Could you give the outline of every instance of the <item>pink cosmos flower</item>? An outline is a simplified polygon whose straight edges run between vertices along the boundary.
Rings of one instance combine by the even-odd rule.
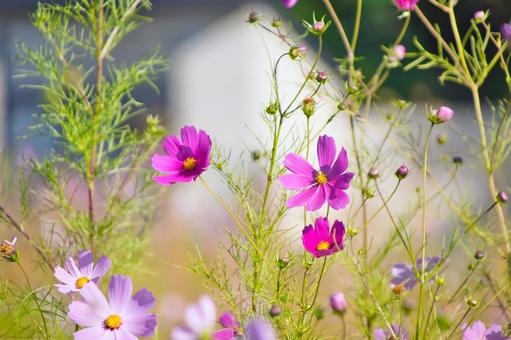
[[[245,330],[246,340],[277,340],[275,329],[270,321],[261,317],[258,317],[248,322],[245,326]]]
[[[283,5],[287,8],[291,8],[295,6],[298,2],[298,0],[282,0]]]
[[[165,173],[163,175],[155,176],[154,179],[158,184],[165,185],[170,185],[179,182],[190,182],[197,179],[197,177],[209,167],[210,161],[210,155],[212,143],[208,134],[202,130],[198,130],[193,126],[184,126],[180,132],[180,139],[175,136],[168,136],[163,143],[163,148],[166,155],[155,153],[152,158],[152,165],[155,170]]]
[[[102,256],[95,265],[92,252],[88,250],[87,251],[83,251],[78,254],[78,265],[76,264],[74,259],[70,257],[66,260],[64,268],[57,266],[55,269],[54,275],[61,283],[55,285],[60,292],[64,294],[71,292],[78,292],[89,282],[98,283],[99,279],[104,276],[111,266],[111,263],[107,256]]]
[[[415,6],[419,1],[420,0],[395,0],[395,3],[397,7],[401,10],[405,10],[409,11],[413,10]]]
[[[392,334],[388,329],[376,328],[373,333],[375,340],[383,340],[394,339],[394,337],[392,337]],[[393,324],[392,327],[394,333],[402,340],[408,340],[409,336],[407,330],[403,328],[396,324]]]
[[[176,327],[171,334],[171,340],[199,340],[204,338],[218,340],[230,340],[235,338],[234,329],[230,327],[215,331],[216,317],[216,308],[213,300],[208,295],[204,295],[199,298],[198,304],[189,305],[185,311],[185,317],[186,327]]]
[[[487,328],[484,323],[480,321],[475,321],[471,326],[467,327],[466,325],[462,328],[466,329],[463,335],[462,340],[509,340],[510,338],[505,336],[502,331],[501,326],[494,324]]]
[[[325,135],[318,138],[317,150],[319,165],[318,171],[307,161],[299,155],[293,153],[287,154],[283,165],[293,173],[280,176],[279,179],[284,188],[293,190],[298,189],[303,190],[289,199],[287,203],[288,207],[305,206],[308,211],[314,211],[320,209],[326,201],[330,207],[337,210],[344,208],[349,202],[349,197],[345,192],[355,173],[345,172],[348,166],[348,158],[346,150],[342,148],[336,160],[336,146],[333,138]]]
[[[92,339],[113,340],[133,340],[143,336],[152,336],[157,323],[156,315],[147,313],[154,304],[155,300],[152,294],[146,288],[139,290],[132,298],[132,281],[128,276],[116,275],[111,278],[108,291],[109,295],[109,302],[94,282],[90,282],[79,291],[84,301],[73,301],[69,307],[68,318],[83,328],[74,333],[74,340],[88,340]]]
[[[312,254],[317,258],[330,255],[343,249],[343,244],[345,232],[345,228],[343,223],[336,220],[330,230],[329,222],[327,218],[317,218],[315,221],[315,226],[310,225],[305,227],[302,232],[302,240],[305,250]]]
[[[392,266],[391,273],[393,277],[391,281],[391,285],[392,289],[398,292],[402,289],[410,290],[420,281],[420,276],[416,273],[412,264],[399,263]],[[425,261],[425,273],[428,274],[437,267],[442,258],[441,256],[435,256],[431,257],[426,257]],[[419,272],[419,274],[422,269],[423,262],[422,258],[416,259],[416,266]]]

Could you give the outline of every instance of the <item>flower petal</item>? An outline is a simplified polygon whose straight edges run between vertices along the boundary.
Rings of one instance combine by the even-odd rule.
[[[176,136],[169,136],[164,139],[163,144],[163,146],[162,144],[164,150],[168,155],[173,156],[175,157],[178,152],[181,145],[181,144]]]
[[[171,340],[197,340],[197,335],[191,330],[187,328],[181,327],[177,327],[175,328],[174,328],[171,334]]]
[[[284,166],[290,171],[296,174],[312,177],[316,171],[309,162],[302,157],[294,153],[290,153],[286,155],[284,162]]]
[[[108,292],[109,296],[110,305],[113,312],[121,314],[124,308],[128,303],[131,299],[132,289],[132,283],[131,279],[127,276],[119,275],[114,275],[110,280]]]
[[[104,295],[94,282],[89,282],[80,290],[80,294],[86,304],[87,304],[94,310],[96,314],[100,315],[103,317],[107,317],[110,312],[110,306],[107,301]]]
[[[152,163],[152,167],[156,170],[162,172],[175,172],[183,169],[183,162],[177,159],[170,156],[167,156],[156,153],[154,153],[151,159]]]
[[[334,160],[336,153],[336,147],[334,139],[332,137],[325,135],[319,137],[318,141],[317,146],[318,161],[321,169],[326,168],[330,169]]]
[[[213,332],[212,337],[214,340],[231,340],[235,338],[234,331],[230,328],[227,328],[219,330]]]
[[[332,227],[331,231],[331,235],[332,241],[335,245],[335,248],[337,248],[337,250],[342,250],[344,247],[344,245],[345,227],[342,221],[335,220]]]
[[[136,336],[130,332],[124,327],[120,327],[120,328],[114,331],[115,337],[116,340],[139,340],[137,336]]]
[[[89,340],[93,339],[100,340],[115,340],[115,334],[112,332],[108,331],[101,326],[95,326],[93,327],[85,328],[73,333],[74,337],[75,340]]]
[[[180,131],[181,139],[184,145],[188,146],[192,151],[195,155],[197,148],[199,144],[199,134],[194,126],[184,126]]]
[[[348,161],[348,157],[347,152],[343,146],[335,162],[332,166],[328,174],[327,174],[329,178],[335,178],[337,177],[344,172],[347,168],[349,163]]]
[[[348,195],[342,190],[336,188],[332,188],[328,197],[328,202],[329,206],[336,210],[343,209],[349,204],[350,200]]]
[[[88,304],[80,301],[73,301],[69,306],[68,316],[72,321],[80,326],[90,327],[99,325],[101,326],[104,320],[103,316],[97,313],[95,309]]]
[[[55,268],[54,275],[60,282],[67,284],[74,284],[76,280],[74,277],[61,267],[59,266],[58,266]]]
[[[163,185],[169,185],[180,182],[191,182],[195,179],[194,178],[193,176],[187,176],[177,173],[172,173],[174,174],[169,174],[157,176],[152,177],[156,183]]]
[[[287,206],[288,208],[300,206],[304,206],[316,192],[318,186],[311,186],[311,187],[291,197],[287,202]]]
[[[155,328],[157,324],[157,319],[155,314],[147,314],[139,316],[123,318],[123,328],[133,334],[137,336],[153,336]]]
[[[315,211],[319,209],[323,206],[327,199],[327,196],[325,190],[325,186],[323,185],[318,185],[315,193],[311,196],[306,205],[306,210],[309,211]]]
[[[318,236],[320,240],[325,240],[325,242],[328,238],[330,233],[330,229],[329,222],[327,218],[320,217],[315,219],[315,229]]]
[[[283,175],[279,177],[279,180],[284,188],[292,190],[296,189],[300,189],[311,185],[314,184],[314,179],[309,176],[300,175],[294,174],[286,174],[288,175]]]
[[[319,242],[318,239],[316,231],[311,225],[310,225],[304,228],[302,232],[302,242],[305,249],[307,251],[310,253],[315,254],[317,253],[317,246]]]
[[[124,310],[124,315],[127,317],[137,316],[144,315],[150,309],[154,306],[155,299],[151,292],[144,288],[138,291],[130,300],[126,306]]]
[[[95,266],[91,274],[91,278],[93,279],[102,277],[107,273],[111,266],[111,262],[109,258],[105,256],[102,256],[98,261]]]
[[[466,328],[462,338],[462,340],[485,340],[486,327],[483,322],[479,321],[475,321],[471,326]]]
[[[91,273],[94,265],[94,257],[91,251],[89,250],[84,250],[86,251],[81,251],[78,255],[78,267],[83,275],[88,277]]]

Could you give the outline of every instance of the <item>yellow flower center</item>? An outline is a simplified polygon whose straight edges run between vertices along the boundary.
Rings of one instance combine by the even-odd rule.
[[[104,320],[104,327],[110,330],[115,330],[121,327],[121,318],[119,315],[113,314],[109,316]]]
[[[321,185],[325,184],[328,180],[327,181],[327,177],[323,172],[319,171],[317,174],[315,179],[317,183],[321,184]]]
[[[6,242],[0,245],[0,253],[8,255],[10,255],[15,251],[15,247],[12,245]]]
[[[89,282],[90,282],[89,278],[85,277],[81,277],[77,279],[75,285],[77,289],[81,289]]]
[[[194,170],[196,166],[197,162],[195,158],[191,157],[187,157],[183,163],[183,166],[185,170],[190,171]]]
[[[404,285],[403,284],[399,284],[397,285],[392,288],[392,292],[397,295],[399,295],[401,294],[406,290]]]
[[[321,241],[317,246],[317,250],[320,251],[326,250],[330,249],[330,243],[327,241]]]

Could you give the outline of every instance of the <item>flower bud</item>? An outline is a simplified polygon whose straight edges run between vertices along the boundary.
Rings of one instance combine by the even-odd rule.
[[[445,283],[445,279],[443,277],[439,277],[437,275],[434,280],[437,285],[439,286],[443,286]]]
[[[260,18],[257,12],[253,11],[251,12],[250,12],[246,21],[246,22],[251,23],[256,23],[258,22]]]
[[[292,60],[295,60],[299,58],[303,58],[304,57],[306,52],[307,52],[307,47],[304,45],[298,45],[300,46],[295,46],[291,47],[288,53],[288,54]]]
[[[274,115],[278,110],[278,106],[276,102],[272,102],[274,103],[270,103],[265,110],[267,114],[272,115]]]
[[[427,117],[429,121],[430,121],[434,124],[440,124],[449,121],[453,118],[454,114],[454,111],[449,107],[445,106],[441,106],[440,108],[431,110]]]
[[[403,165],[401,165],[395,172],[396,177],[401,180],[407,177],[409,173],[409,169],[407,166]]]
[[[484,258],[485,254],[483,251],[479,250],[477,250],[474,255],[474,258],[478,260],[480,260]]]
[[[330,297],[330,305],[333,311],[338,314],[344,314],[348,306],[347,302],[343,293],[341,292],[334,292]]]
[[[309,118],[314,114],[315,110],[316,103],[313,97],[308,97],[303,100],[303,104],[302,108],[305,115],[305,116]]]
[[[458,166],[462,164],[463,162],[463,158],[460,156],[455,156],[452,158],[452,162],[456,165]]]
[[[373,190],[368,188],[364,188],[363,191],[364,197],[367,199],[373,198],[375,195],[374,191]]]
[[[484,11],[480,10],[479,10],[474,13],[474,19],[479,22],[479,21],[483,21],[485,19],[485,15],[486,16]]]
[[[258,161],[261,157],[261,152],[257,150],[254,150],[250,152],[251,159],[254,161]]]
[[[272,27],[277,28],[283,27],[282,26],[282,22],[280,18],[274,18],[271,24]]]
[[[239,328],[239,323],[235,315],[228,311],[222,314],[219,319],[219,323],[225,328],[230,328],[235,330]]]
[[[476,263],[472,263],[468,265],[468,270],[472,270],[471,271],[475,269],[477,266],[477,264]]]
[[[448,138],[447,134],[439,134],[436,139],[438,144],[441,145],[443,145],[447,143]]]
[[[318,21],[314,22],[311,28],[313,34],[319,35],[323,34],[326,30],[327,27],[326,26],[324,21],[322,20],[320,21]]]
[[[499,191],[496,197],[497,201],[497,202],[502,203],[506,203],[509,199],[508,194],[506,192],[502,191],[500,193]]]
[[[322,84],[326,83],[328,79],[328,75],[326,71],[318,71],[316,77],[316,81]]]
[[[468,298],[466,301],[466,302],[468,306],[468,307],[473,308],[477,307],[478,303],[477,300],[476,300],[472,298]]]
[[[317,306],[314,310],[313,313],[317,320],[322,320],[324,317],[324,310],[321,306]]]
[[[17,261],[19,256],[18,254],[16,245],[17,237],[14,237],[12,241],[4,240],[0,245],[0,258],[8,262],[15,262]]]
[[[373,167],[371,167],[368,172],[368,178],[373,179],[375,179],[379,177],[379,172],[377,168]]]
[[[348,238],[352,238],[358,235],[359,231],[359,230],[353,227],[349,226],[348,227],[346,232],[346,236],[347,234]]]
[[[394,63],[395,62],[402,60],[405,56],[407,51],[405,46],[400,44],[395,46],[394,46],[392,50],[389,51],[389,55],[388,57],[390,62]]]
[[[284,256],[278,258],[277,260],[277,264],[279,268],[284,269],[290,262],[289,256],[288,255],[284,255]]]
[[[269,313],[271,317],[275,317],[279,316],[282,312],[282,309],[280,305],[274,304],[273,304],[270,309]]]

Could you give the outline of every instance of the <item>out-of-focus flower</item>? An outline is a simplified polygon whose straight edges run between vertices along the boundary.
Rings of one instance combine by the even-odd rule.
[[[83,301],[73,301],[69,306],[68,318],[83,328],[74,333],[74,340],[107,339],[133,339],[144,336],[152,336],[157,323],[156,315],[148,313],[155,301],[153,296],[146,288],[139,290],[132,298],[132,282],[129,277],[120,275],[113,275],[108,286],[109,302],[94,282],[89,282],[80,291]]]
[[[225,340],[234,339],[235,335],[233,328],[229,327],[215,331],[216,318],[217,314],[216,307],[213,300],[208,295],[204,295],[199,298],[198,303],[187,306],[184,316],[186,327],[176,327],[171,334],[171,340],[198,340],[206,338],[211,338],[217,340]],[[233,321],[229,316],[224,321],[231,324]]]
[[[325,23],[322,21],[318,21],[314,23],[313,22],[312,28],[315,33],[320,34],[325,30]]]
[[[378,178],[380,174],[379,173],[378,169],[374,167],[371,167],[368,172],[368,176],[370,179],[374,179]]]
[[[376,340],[391,340],[395,339],[392,335],[392,333],[387,329],[386,329],[379,328],[375,329],[373,334],[375,339]],[[407,330],[403,328],[396,324],[392,324],[392,328],[395,334],[402,340],[408,340],[409,336]]]
[[[296,46],[292,46],[289,51],[288,54],[292,60],[295,60],[304,57],[307,51],[307,47],[304,45],[300,45]]]
[[[0,258],[8,262],[16,262],[18,259],[18,254],[16,245],[17,239],[17,237],[13,237],[12,241],[4,240],[0,245]]]
[[[419,1],[420,0],[395,0],[395,3],[397,7],[401,10],[404,10],[409,11],[413,10],[415,6]]]
[[[409,169],[407,166],[403,165],[401,165],[395,172],[396,177],[401,180],[407,177],[409,173]]]
[[[283,5],[287,8],[291,8],[295,6],[298,2],[298,0],[282,0]]]
[[[294,190],[301,189],[301,192],[290,198],[287,203],[288,207],[305,206],[308,211],[314,211],[320,209],[326,201],[330,207],[337,210],[342,209],[349,203],[349,196],[344,192],[349,188],[349,184],[355,174],[350,172],[345,172],[348,167],[348,158],[346,150],[342,148],[336,160],[336,146],[333,138],[325,135],[318,138],[317,150],[319,165],[318,171],[306,160],[302,156],[292,153],[285,156],[284,166],[293,173],[280,176],[279,179],[284,188]]]
[[[245,326],[245,330],[246,340],[276,340],[277,338],[274,328],[270,321],[263,318],[257,318],[248,322]]]
[[[230,312],[226,311],[220,316],[219,321],[222,327],[230,329],[232,329],[234,335],[237,335],[239,330],[239,322],[235,315]]]
[[[152,158],[152,165],[155,170],[165,173],[164,175],[155,176],[154,179],[158,184],[169,185],[179,182],[190,182],[197,179],[210,165],[211,140],[208,134],[202,130],[198,130],[193,126],[184,126],[180,132],[180,140],[175,136],[168,136],[163,143],[163,148],[166,155],[155,153]]]
[[[422,258],[418,258],[416,262],[418,273],[415,272],[413,265],[409,264],[402,263],[396,264],[392,267],[391,272],[392,276],[391,285],[393,291],[400,290],[410,290],[418,283],[420,279],[420,275],[422,268]],[[435,256],[433,257],[427,257],[425,261],[425,270],[426,276],[437,266],[441,259],[441,256]]]
[[[302,109],[305,116],[309,118],[314,114],[316,107],[316,102],[313,97],[307,97],[303,100],[302,105]]]
[[[247,22],[250,23],[255,23],[259,21],[259,14],[257,12],[253,11],[251,11],[248,16],[247,18]]]
[[[101,277],[103,277],[110,268],[111,267],[111,263],[108,257],[104,256],[101,257],[95,265],[92,252],[88,250],[78,253],[78,264],[71,256],[67,259],[63,268],[59,266],[55,267],[54,275],[61,283],[55,285],[60,293],[66,294],[70,292],[79,292],[88,282],[93,282],[97,284]]]
[[[500,30],[501,36],[503,40],[506,40],[511,43],[511,23],[505,23],[500,26]]]
[[[454,156],[452,159],[453,163],[456,165],[461,165],[463,162],[463,158],[460,156]]]
[[[502,331],[501,326],[494,324],[487,328],[485,324],[480,321],[475,321],[471,326],[463,325],[464,332],[462,340],[509,340],[510,338],[505,336]]]
[[[328,218],[320,218],[315,219],[315,226],[310,225],[305,227],[302,232],[302,240],[305,250],[312,254],[317,258],[330,255],[343,249],[343,244],[345,233],[345,228],[343,223],[336,220],[333,224],[332,228],[330,229]]]
[[[343,293],[341,292],[334,292],[330,297],[330,305],[333,311],[340,314],[343,314],[346,310],[348,306],[347,302]]]
[[[427,117],[429,121],[433,123],[434,124],[440,124],[449,121],[453,118],[454,114],[454,112],[452,108],[445,106],[441,106],[440,108],[431,110]]]
[[[407,51],[405,46],[400,44],[397,44],[393,49],[389,51],[389,61],[392,62],[396,62],[402,60],[405,56]]]
[[[282,312],[282,309],[280,305],[274,304],[273,304],[270,309],[269,313],[271,317],[275,317],[279,316]]]

